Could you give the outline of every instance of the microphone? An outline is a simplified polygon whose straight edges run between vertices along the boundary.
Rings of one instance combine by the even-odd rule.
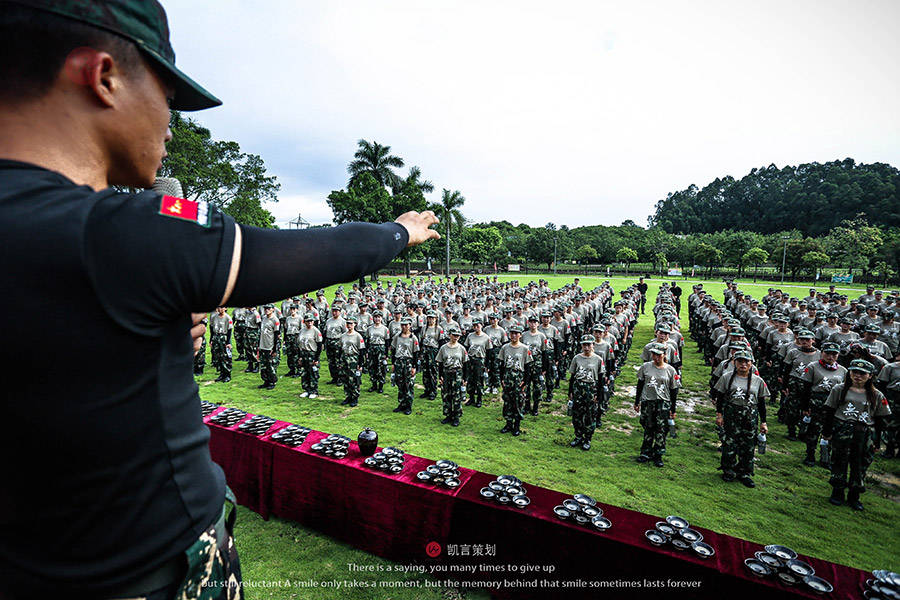
[[[164,195],[172,196],[183,199],[184,195],[182,186],[178,179],[167,177],[159,177],[154,182],[151,189]]]

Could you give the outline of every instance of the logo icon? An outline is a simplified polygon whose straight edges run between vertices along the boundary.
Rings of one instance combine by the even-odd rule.
[[[427,544],[425,548],[426,554],[430,557],[434,558],[440,555],[442,550],[440,544],[434,541],[432,541]]]

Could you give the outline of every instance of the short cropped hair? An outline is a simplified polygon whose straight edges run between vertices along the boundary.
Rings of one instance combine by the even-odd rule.
[[[75,20],[8,1],[0,0],[0,55],[3,59],[0,63],[0,103],[15,104],[40,98],[50,90],[69,53],[77,47],[89,47],[109,52],[127,72],[141,63],[138,47],[129,40],[116,34]]]

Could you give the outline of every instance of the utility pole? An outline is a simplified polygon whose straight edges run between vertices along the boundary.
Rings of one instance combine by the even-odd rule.
[[[554,266],[553,271],[555,276],[557,273],[557,239],[558,235],[556,233],[554,236]]]
[[[783,255],[781,284],[784,285],[785,277],[786,253],[786,244],[790,237],[788,236],[782,236],[783,242],[784,242]]]

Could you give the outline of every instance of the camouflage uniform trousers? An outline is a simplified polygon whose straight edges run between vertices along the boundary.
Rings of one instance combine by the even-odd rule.
[[[529,405],[529,400],[534,408],[538,407],[543,396],[544,390],[544,382],[541,381],[542,373],[542,356],[534,356],[533,362],[526,364],[525,380],[526,384],[525,393],[526,410]]]
[[[544,388],[545,396],[544,400],[550,403],[553,399],[553,394],[554,390],[558,384],[558,372],[552,351],[547,351],[543,353],[543,368],[546,374]]]
[[[900,446],[900,391],[888,389],[886,396],[892,413],[887,418],[886,430],[884,436],[887,447],[896,451]]]
[[[278,381],[277,370],[277,352],[273,350],[269,350],[259,349],[260,373],[262,381],[267,384],[274,384]]]
[[[467,374],[466,378],[467,384],[467,392],[470,399],[479,406],[481,404],[484,390],[485,372],[485,360],[482,358],[470,358],[467,364]]]
[[[293,334],[286,334],[285,345],[286,358],[289,371],[289,373],[295,375],[299,373],[299,333]]]
[[[201,345],[199,350],[195,354],[193,360],[193,366],[194,374],[197,375],[202,374],[206,363],[206,347],[207,345],[205,336],[201,336]]]
[[[378,390],[382,390],[385,383],[387,367],[387,363],[385,346],[381,345],[373,345],[368,347],[367,351],[368,371],[372,386]]]
[[[643,439],[640,453],[653,460],[660,458],[666,452],[666,439],[668,416],[668,403],[657,400],[642,401],[640,408],[640,423],[643,428]]]
[[[768,379],[765,380],[770,391],[771,395],[770,400],[770,404],[775,405],[780,405],[784,399],[781,396],[781,385],[778,381],[778,379],[783,367],[781,359],[777,356],[771,358],[772,366],[767,368],[768,375]],[[779,413],[781,413],[781,409],[779,409]]]
[[[462,369],[442,369],[442,386],[441,390],[442,408],[442,412],[445,417],[458,420],[462,416],[463,376]]]
[[[809,453],[813,453],[818,444],[823,429],[825,417],[825,403],[829,393],[821,392],[813,392],[810,397],[809,409],[811,420],[807,426],[804,438]]]
[[[830,484],[835,488],[842,489],[847,486],[852,491],[865,492],[865,487],[864,483],[867,470],[874,458],[874,451],[873,428],[861,424],[857,422],[843,421],[836,421],[831,439],[832,454],[831,458],[832,462]],[[846,474],[849,466],[849,480]]]
[[[436,358],[438,352],[438,348],[429,346],[424,346],[422,356],[422,380],[424,388],[424,395],[429,399],[436,399],[438,388],[439,370]]]
[[[499,362],[498,358],[499,352],[499,348],[492,348],[487,351],[486,360],[486,364],[488,372],[489,386],[491,388],[501,388]]]
[[[234,346],[237,353],[236,360],[246,360],[247,354],[245,345],[246,335],[246,326],[240,321],[234,324]]]
[[[796,428],[800,421],[801,414],[800,405],[800,397],[803,386],[802,381],[790,375],[787,384],[787,394],[782,401],[782,415],[785,423],[791,431]]]
[[[596,410],[594,399],[596,389],[596,385],[590,382],[576,380],[572,382],[573,390],[572,420],[576,438],[586,441],[590,441],[596,426],[595,414]]]
[[[227,347],[228,338],[227,334],[218,333],[211,336],[211,347],[212,363],[221,377],[230,377],[232,370],[232,357],[230,351]]]
[[[299,350],[299,369],[301,377],[301,385],[304,391],[310,394],[318,394],[319,370],[318,365],[315,365],[316,359],[316,352],[309,350]]]
[[[358,401],[360,395],[361,377],[361,371],[359,365],[359,355],[343,355],[341,358],[341,369],[343,376],[343,388],[346,399],[355,405]]]
[[[259,360],[258,351],[260,332],[260,328],[247,328],[245,343],[247,354],[246,353],[248,363],[247,368],[248,371],[259,369]]]
[[[329,371],[332,381],[340,385],[343,380],[343,375],[341,369],[341,347],[339,339],[326,338],[325,345],[326,355],[329,367]]]
[[[216,525],[210,525],[184,553],[187,564],[187,570],[173,597],[171,586],[145,596],[144,600],[185,600],[240,600],[244,599],[241,567],[233,536],[233,514],[226,519],[222,534],[228,537],[224,540],[218,540]]]
[[[726,401],[723,410],[723,424],[724,432],[720,467],[723,473],[739,477],[750,476],[754,475],[754,464],[753,460],[756,446],[756,435],[759,424],[758,412],[756,406],[739,406]]]
[[[409,358],[397,358],[394,362],[394,369],[395,383],[398,389],[398,399],[400,408],[404,410],[410,409],[411,411],[414,397],[414,383],[415,379],[412,373],[413,364],[413,359]]]
[[[503,375],[503,383],[502,388],[503,408],[502,413],[505,420],[517,423],[524,417],[526,399],[523,385],[525,373],[516,369],[506,369]]]

